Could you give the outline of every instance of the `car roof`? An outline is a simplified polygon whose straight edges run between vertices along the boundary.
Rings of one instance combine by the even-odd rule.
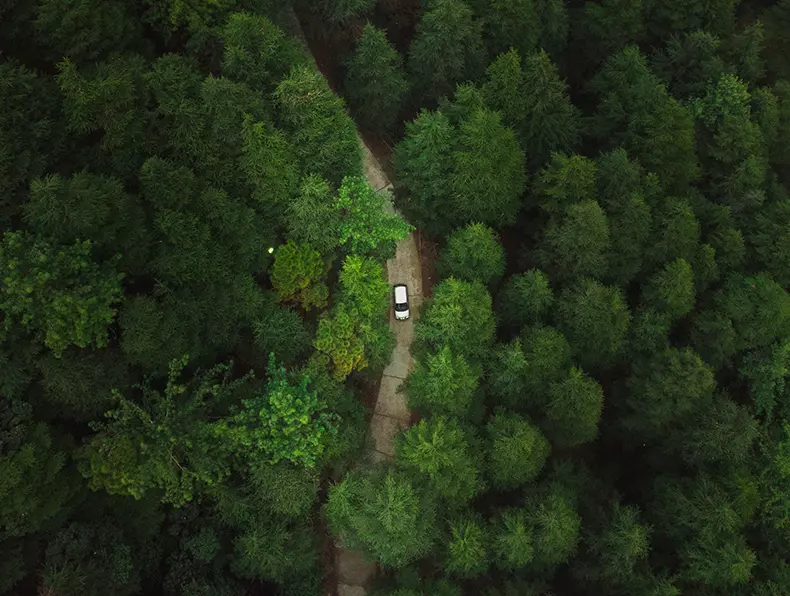
[[[404,302],[408,299],[407,290],[407,286],[404,284],[399,284],[394,286],[395,298],[399,302]]]

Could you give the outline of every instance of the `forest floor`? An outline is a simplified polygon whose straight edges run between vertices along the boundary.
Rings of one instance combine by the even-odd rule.
[[[413,359],[410,348],[413,339],[414,321],[418,315],[422,302],[422,280],[420,256],[417,243],[417,231],[397,243],[396,255],[387,261],[387,272],[390,285],[404,283],[408,286],[411,317],[404,321],[396,321],[390,309],[390,327],[397,340],[390,362],[383,371],[380,387],[368,429],[371,448],[370,456],[373,461],[382,461],[393,457],[395,436],[411,424],[411,415],[405,394],[400,391],[400,387],[413,368]],[[335,558],[338,581],[338,596],[364,596],[368,587],[376,572],[376,565],[368,562],[357,552],[338,545]],[[364,175],[369,184],[378,191],[391,191],[392,185],[379,162],[362,139],[360,139],[364,153]]]

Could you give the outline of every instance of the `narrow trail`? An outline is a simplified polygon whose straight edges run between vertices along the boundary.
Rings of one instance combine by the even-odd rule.
[[[378,396],[368,430],[371,460],[378,462],[391,458],[394,452],[393,441],[396,435],[410,425],[411,413],[408,407],[406,396],[398,391],[413,367],[413,358],[410,350],[414,332],[414,323],[423,300],[419,253],[414,232],[397,244],[396,255],[386,263],[389,285],[404,283],[409,287],[410,309],[411,318],[404,321],[396,321],[390,308],[390,328],[396,337],[396,344],[389,363],[383,372]],[[375,575],[377,569],[376,564],[366,561],[360,553],[338,544],[336,550],[336,563],[338,582],[338,596],[365,596],[367,587]],[[392,190],[392,185],[375,156],[360,137],[364,155],[364,175],[369,184],[378,191]]]
[[[405,395],[397,391],[413,368],[413,358],[410,350],[414,332],[414,321],[418,317],[423,298],[422,280],[420,258],[415,231],[406,238],[397,243],[396,255],[386,263],[389,285],[405,283],[409,288],[410,320],[396,321],[390,307],[390,327],[396,338],[396,344],[389,363],[383,372],[378,395],[368,429],[368,457],[376,463],[390,459],[394,453],[393,443],[395,436],[410,425],[411,414]],[[335,545],[334,565],[337,579],[337,596],[365,596],[378,568],[376,563],[366,560],[361,552],[344,547],[338,540]],[[383,168],[362,137],[358,135],[363,152],[364,177],[375,191],[390,191],[393,187]],[[309,45],[296,15],[291,9],[284,13],[282,26],[302,41],[310,55]],[[389,202],[386,208],[395,213],[395,207]]]

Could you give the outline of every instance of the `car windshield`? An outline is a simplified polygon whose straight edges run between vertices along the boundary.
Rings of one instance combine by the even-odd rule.
[[[408,304],[406,303],[395,303],[395,310],[399,312],[407,311],[408,309]]]

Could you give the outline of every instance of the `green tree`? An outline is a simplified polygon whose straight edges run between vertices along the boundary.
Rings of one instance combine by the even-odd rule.
[[[578,34],[582,41],[585,53],[589,51],[591,60],[598,62],[617,51],[630,44],[642,42],[645,36],[644,9],[642,0],[603,0],[599,2],[586,1],[577,26]]]
[[[726,314],[713,310],[702,310],[697,315],[690,336],[693,347],[705,360],[710,365],[718,369],[728,364],[737,351],[737,337],[732,321]]]
[[[297,196],[288,204],[286,215],[288,231],[287,237],[299,243],[306,243],[314,247],[321,255],[330,256],[338,246],[339,241],[338,234],[340,214],[334,209],[331,185],[327,181],[315,175],[308,175],[302,179]]]
[[[595,200],[596,184],[596,165],[594,161],[576,154],[570,156],[560,153],[556,153],[551,156],[551,160],[541,171],[535,182],[532,201],[548,213],[561,213],[573,204],[579,202]]]
[[[149,241],[145,224],[145,215],[137,198],[126,193],[121,182],[114,178],[80,172],[67,179],[56,174],[42,179],[36,179],[31,182],[29,199],[24,208],[25,221],[34,231],[63,243],[72,243],[78,240],[90,240],[98,256],[108,259],[121,252],[120,266],[124,271],[139,272],[144,268]]]
[[[345,87],[351,107],[357,120],[361,126],[375,130],[381,133],[390,133],[395,127],[409,87],[405,74],[402,57],[389,42],[384,31],[368,23],[364,28],[354,53],[348,61],[345,82]]]
[[[504,275],[505,261],[505,254],[497,233],[485,224],[474,223],[457,230],[450,236],[445,247],[442,251],[438,266],[444,276],[450,276],[471,282],[478,281],[485,284],[494,284]]]
[[[507,52],[499,54],[488,66],[486,72],[487,76],[481,88],[481,93],[486,107],[499,112],[505,124],[518,130],[524,122],[527,108],[525,94],[529,92],[525,87],[525,75],[522,68],[522,57],[516,49],[511,48]]]
[[[590,84],[592,90],[599,98],[598,109],[591,124],[594,135],[610,146],[622,146],[649,170],[657,174],[663,186],[668,189],[683,189],[698,176],[697,160],[694,151],[693,121],[690,113],[667,94],[666,89],[650,71],[647,62],[636,46],[629,46],[607,59]]]
[[[541,28],[540,45],[551,55],[553,59],[557,60],[565,49],[569,32],[569,21],[568,8],[563,0],[534,0],[539,17]]]
[[[535,568],[550,572],[555,567],[569,560],[575,552],[580,536],[581,519],[575,508],[573,497],[566,488],[556,483],[552,483],[527,498],[526,503],[528,521],[533,530],[534,555],[533,564]]]
[[[105,3],[92,0],[45,0],[37,5],[36,28],[42,38],[57,54],[56,59],[67,57],[79,62],[91,62],[102,58],[112,52],[122,51],[130,46],[140,36],[139,25],[123,3]]]
[[[519,411],[530,410],[546,406],[546,386],[565,377],[571,366],[571,349],[564,337],[557,330],[550,327],[537,326],[525,329],[521,338],[498,348],[494,353],[490,364],[489,387],[494,397],[508,407]]]
[[[651,268],[656,268],[664,265],[679,258],[685,260],[688,264],[694,262],[700,238],[700,224],[688,200],[668,197],[653,211],[653,229],[646,255],[646,259]]]
[[[44,397],[52,414],[81,422],[86,422],[100,416],[114,404],[112,388],[128,386],[130,379],[130,374],[119,350],[107,347],[101,350],[81,350],[73,348],[67,349],[58,357],[47,355],[40,360],[38,365],[41,373],[41,384],[44,390]]]
[[[453,208],[452,199],[447,182],[453,170],[452,154],[456,136],[456,131],[448,116],[441,111],[432,111],[422,110],[416,119],[406,124],[404,139],[396,146],[393,160],[396,173],[396,181],[406,192],[405,208],[410,220],[420,225],[430,234],[445,233],[449,227],[446,216]]]
[[[672,320],[676,320],[688,314],[694,308],[694,276],[690,265],[684,259],[680,258],[668,263],[665,267],[650,278],[644,288],[644,303],[658,311],[665,314]]]
[[[546,421],[547,433],[552,442],[561,447],[571,447],[593,441],[598,434],[598,426],[603,408],[603,390],[595,380],[586,375],[580,369],[573,367],[568,378],[551,384],[548,389],[548,406],[546,412]]]
[[[532,269],[526,272],[514,275],[507,279],[499,295],[497,311],[505,323],[518,327],[539,322],[547,313],[553,304],[554,297],[547,276],[539,270]]]
[[[754,410],[757,415],[763,415],[770,421],[778,403],[786,408],[785,404],[780,404],[785,394],[786,378],[790,373],[790,343],[783,342],[774,344],[746,354],[739,369],[739,376],[747,382],[749,393],[754,403]]]
[[[326,306],[328,298],[328,288],[325,282],[327,269],[324,261],[320,254],[307,244],[298,244],[290,241],[277,249],[270,276],[272,284],[277,292],[280,301],[297,301],[306,311],[314,307],[321,309]]]
[[[273,353],[269,359],[266,386],[249,398],[242,400],[242,406],[238,412],[219,423],[217,433],[231,442],[232,449],[251,459],[253,466],[258,465],[276,464],[281,461],[288,461],[300,466],[315,467],[322,457],[327,440],[326,436],[336,432],[333,416],[327,412],[327,404],[310,385],[310,377],[302,374],[297,385],[291,382],[284,367],[278,364]]]
[[[361,17],[372,11],[375,6],[375,0],[320,0],[319,7],[323,14],[334,24],[340,24],[353,18]]]
[[[9,223],[5,220],[22,205],[22,194],[26,192],[30,179],[43,175],[49,168],[62,147],[62,118],[56,83],[53,79],[40,75],[11,59],[6,59],[0,66],[0,101],[4,107],[0,116],[0,222],[5,226]]]
[[[711,466],[716,466],[726,470],[735,469],[749,461],[752,456],[752,448],[759,431],[759,425],[748,407],[737,404],[725,395],[716,395],[711,407],[701,410],[694,421],[692,427],[682,436],[680,449],[683,459],[689,464],[701,469]]]
[[[734,274],[729,277],[715,299],[722,313],[730,319],[736,334],[736,345],[738,349],[747,349],[767,346],[777,339],[786,339],[790,334],[790,296],[775,282],[769,277],[763,274],[749,277],[738,274]]]
[[[668,348],[654,357],[649,363],[635,369],[628,382],[629,392],[627,398],[627,406],[629,414],[624,423],[629,430],[638,432],[643,440],[658,440],[688,420],[689,417],[710,407],[715,386],[713,372],[694,351],[688,348],[681,349]]]
[[[185,329],[183,314],[170,303],[148,296],[129,296],[122,305],[119,316],[121,332],[121,350],[128,363],[141,366],[148,371],[160,371],[172,360],[190,352],[197,340],[190,334],[191,329]]]
[[[89,485],[93,490],[103,489],[112,494],[133,496],[140,500],[149,490],[161,489],[163,501],[179,506],[194,500],[203,488],[217,484],[230,474],[227,450],[213,424],[206,417],[208,408],[229,399],[247,379],[229,381],[229,366],[220,365],[182,384],[179,380],[187,359],[172,361],[164,393],[146,385],[140,386],[143,406],[117,393],[118,408],[107,412],[105,421],[94,423],[93,427],[97,432],[86,441],[76,454],[80,471],[89,481]]]
[[[313,343],[319,359],[329,365],[335,379],[342,382],[353,370],[361,370],[369,366],[365,351],[365,344],[359,334],[359,322],[355,313],[341,303],[320,319],[315,339]]]
[[[491,546],[494,556],[494,561],[497,567],[504,570],[515,570],[523,568],[531,562],[534,554],[533,529],[529,523],[526,511],[522,509],[510,508],[501,510],[493,525],[491,541]]]
[[[721,39],[707,31],[698,30],[670,36],[665,48],[656,52],[653,58],[653,68],[656,73],[665,83],[674,96],[685,99],[702,95],[711,80],[717,80],[727,69],[724,61],[721,56]]]
[[[459,417],[468,415],[474,401],[479,382],[480,372],[479,368],[469,364],[463,354],[455,354],[448,345],[444,345],[435,353],[417,359],[414,369],[405,383],[405,388],[411,408],[437,414],[447,414]]]
[[[732,30],[734,23],[734,12],[739,0],[717,0],[697,5],[687,5],[675,0],[657,0],[648,7],[647,16],[647,25],[656,36],[665,37],[674,32],[690,30],[706,29],[719,33],[727,33]]]
[[[444,566],[449,574],[461,577],[472,577],[480,575],[487,571],[489,563],[488,558],[489,538],[487,530],[482,520],[475,516],[470,516],[451,521],[449,525],[449,534],[447,548],[447,559]]]
[[[4,314],[6,330],[13,321],[42,335],[43,343],[57,355],[70,345],[104,347],[107,343],[107,328],[116,316],[113,305],[121,300],[121,281],[124,274],[117,273],[112,262],[97,263],[92,259],[91,243],[78,241],[70,246],[59,247],[40,237],[21,232],[5,232],[0,247],[0,269],[2,273],[0,309]]]
[[[557,304],[557,319],[558,327],[568,339],[575,357],[581,362],[582,366],[594,371],[611,366],[620,356],[631,317],[621,291],[616,288],[604,285],[594,280],[583,279],[574,286],[563,291]]]
[[[285,219],[289,223],[290,210],[297,194],[297,187],[299,179],[299,168],[294,149],[284,134],[267,123],[252,121],[251,117],[245,117],[242,126],[242,154],[240,158],[240,166],[247,180],[254,188],[252,196],[256,209],[267,214],[273,220]]]
[[[535,479],[543,468],[550,452],[549,443],[538,428],[519,415],[499,410],[489,421],[485,427],[488,438],[488,458],[489,474],[495,487],[505,490],[514,489]]]
[[[525,56],[534,51],[538,44],[541,33],[541,24],[533,0],[518,0],[511,2],[500,0],[488,0],[482,14],[484,32],[490,55],[495,55],[513,49],[521,55]]]
[[[728,204],[739,205],[743,194],[762,188],[767,165],[766,150],[759,126],[752,119],[750,94],[745,83],[733,75],[725,74],[715,81],[709,83],[704,96],[696,100],[693,107],[695,116],[700,124],[700,156],[707,173],[707,183],[715,194],[721,196]]]
[[[545,51],[525,56],[523,69],[524,75],[524,92],[525,116],[518,128],[529,163],[533,169],[537,169],[545,163],[554,151],[572,151],[578,143],[581,126],[580,112],[572,103],[568,94],[566,83],[560,76],[557,68]]]
[[[285,35],[282,30],[263,15],[244,12],[238,12],[230,15],[222,30],[222,40],[224,49],[222,59],[222,72],[236,81],[245,83],[254,89],[270,93],[295,64],[303,62],[301,52],[294,39]]]
[[[453,169],[449,180],[457,221],[464,223],[476,221],[495,226],[512,224],[520,208],[520,198],[525,189],[526,179],[524,168],[524,156],[512,131],[502,125],[499,114],[485,109],[475,111],[459,125],[456,147],[452,155]]]
[[[285,129],[289,132],[304,172],[319,175],[337,186],[345,176],[361,174],[362,169],[361,151],[354,123],[346,112],[343,100],[334,94],[321,73],[315,67],[297,66],[290,71],[289,76],[280,83],[274,93],[274,100]]]
[[[547,227],[539,255],[542,266],[559,282],[567,284],[582,277],[599,278],[605,274],[607,265],[606,257],[610,244],[609,224],[606,215],[596,201],[583,201],[568,206],[561,221],[551,221]]]
[[[481,462],[477,461],[470,439],[467,434],[454,419],[440,416],[421,420],[418,424],[405,431],[396,441],[396,462],[417,479],[425,478],[438,496],[452,504],[462,504],[475,496],[481,491],[482,483],[480,476]]]
[[[330,527],[335,534],[343,538],[345,544],[363,549],[384,565],[396,568],[402,567],[430,552],[435,539],[435,506],[428,495],[420,492],[410,481],[394,472],[371,471],[367,472],[353,471],[345,475],[343,481],[331,487],[326,509]]]
[[[642,522],[640,508],[629,505],[622,505],[615,500],[597,528],[586,532],[583,542],[588,561],[577,570],[585,580],[591,580],[613,587],[630,585],[638,567],[649,555],[652,527]]]
[[[355,309],[362,320],[383,319],[386,315],[389,303],[389,287],[384,268],[380,263],[372,259],[355,255],[350,255],[344,260],[340,275],[340,288],[339,297],[341,301]]]
[[[424,98],[436,101],[443,96],[450,96],[458,83],[474,78],[482,72],[485,60],[485,52],[482,40],[482,28],[480,22],[475,19],[469,6],[461,0],[438,0],[431,3],[428,10],[422,15],[417,25],[416,33],[409,49],[409,68],[415,87]]]
[[[609,252],[606,256],[607,266],[607,278],[625,287],[642,269],[645,254],[647,250],[653,222],[651,209],[641,196],[635,194],[613,213],[609,213],[610,235],[611,242]]]
[[[75,63],[67,58],[57,65],[59,73],[56,78],[63,97],[63,105],[67,120],[67,128],[69,132],[81,135],[100,133],[101,158],[109,160],[113,170],[125,178],[137,172],[146,156],[155,154],[157,145],[154,136],[150,134],[151,122],[149,113],[144,109],[146,96],[144,73],[146,66],[143,58],[133,54],[114,54],[110,58],[91,67],[78,69]]]
[[[360,254],[368,254],[380,251],[389,256],[394,254],[394,246],[397,241],[405,238],[412,229],[398,214],[389,211],[385,208],[392,203],[388,191],[374,190],[363,177],[345,177],[334,201],[334,209],[341,213],[338,230],[339,242],[340,246],[350,244],[350,251]]]
[[[415,330],[415,336],[419,344],[436,349],[446,344],[454,354],[466,356],[472,361],[483,360],[494,341],[495,325],[491,298],[484,286],[478,282],[471,283],[448,278],[434,288],[433,297],[427,302],[422,316]]]
[[[47,548],[42,581],[42,590],[69,596],[77,596],[82,593],[88,596],[98,596],[108,589],[122,596],[126,596],[139,592],[141,581],[139,563],[140,554],[135,552],[118,528],[108,524],[88,524],[72,523],[57,533]]]
[[[54,440],[51,429],[45,424],[34,420],[32,407],[28,403],[1,398],[0,403],[0,471],[2,475],[0,485],[0,530],[4,539],[48,530],[54,527],[58,518],[68,511],[70,501],[78,487],[67,466],[67,453]]]

